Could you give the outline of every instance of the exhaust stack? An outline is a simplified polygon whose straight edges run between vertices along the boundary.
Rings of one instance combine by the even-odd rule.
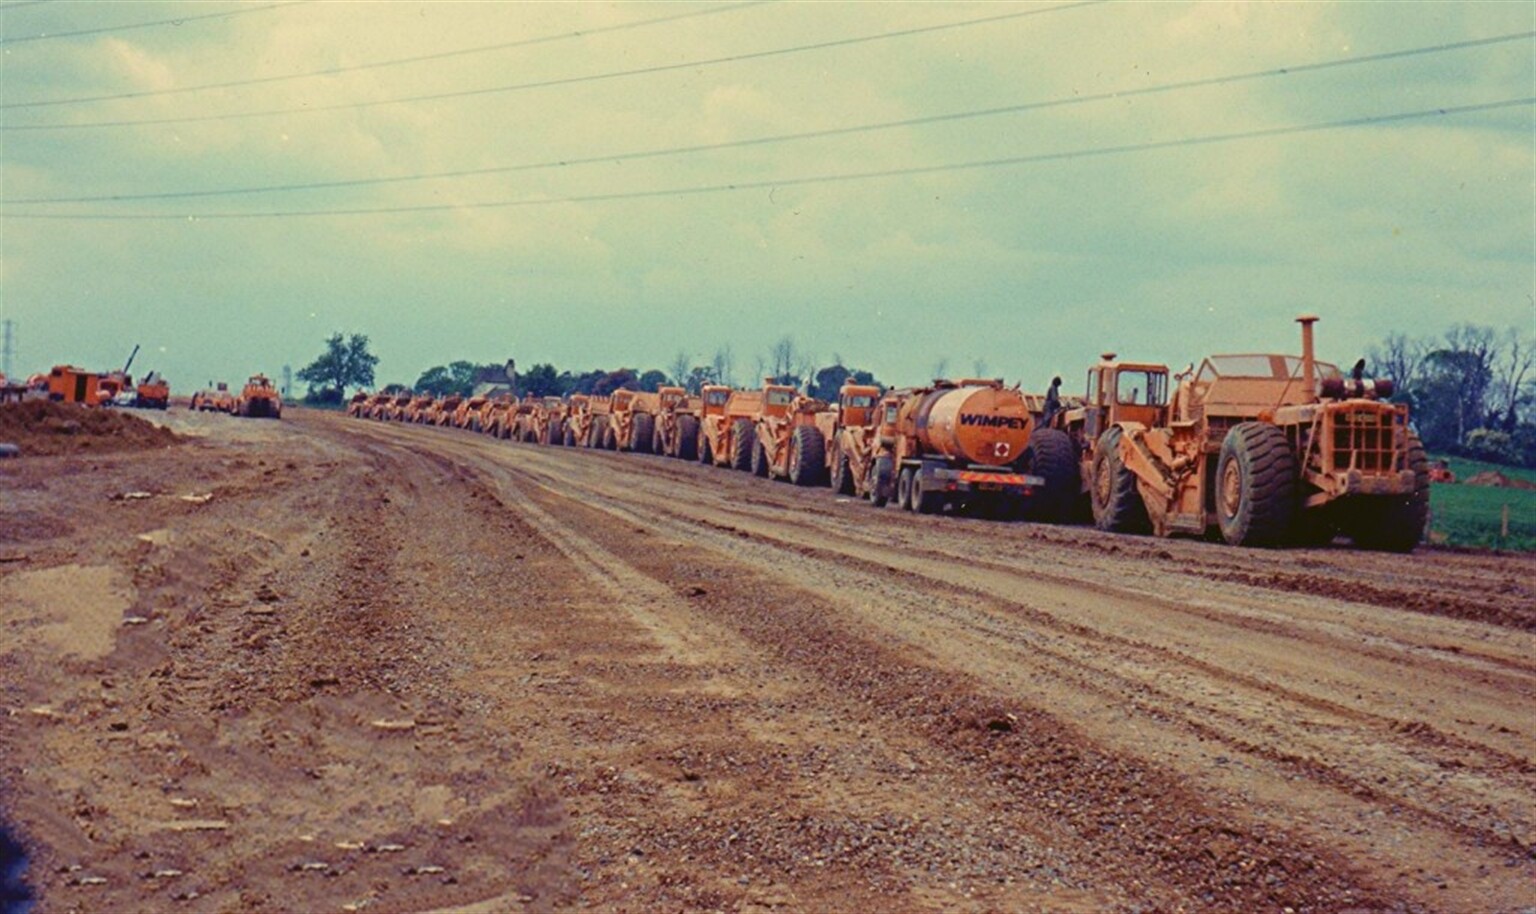
[[[1295,320],[1302,325],[1302,373],[1305,380],[1307,393],[1310,400],[1316,401],[1318,397],[1318,386],[1315,374],[1315,358],[1313,332],[1313,326],[1320,318],[1315,315],[1302,315]]]

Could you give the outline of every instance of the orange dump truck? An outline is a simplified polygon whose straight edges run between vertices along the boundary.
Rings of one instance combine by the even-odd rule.
[[[349,400],[346,408],[346,412],[349,417],[357,418],[361,418],[366,415],[367,406],[373,395],[360,391],[355,393]]]
[[[840,390],[831,431],[827,441],[828,482],[837,494],[872,498],[877,491],[888,489],[892,481],[889,458],[885,478],[881,480],[875,472],[875,459],[879,451],[879,407],[882,395],[880,388],[871,385],[845,384]]]
[[[566,402],[558,396],[545,396],[536,400],[533,411],[527,420],[526,440],[530,442],[556,446],[561,445],[564,439],[564,425],[566,410]]]
[[[671,457],[690,460],[697,458],[700,399],[688,396],[684,388],[673,386],[662,386],[656,393],[657,406],[651,452]]]
[[[1060,430],[1038,427],[1022,393],[995,380],[964,379],[956,381],[938,380],[933,386],[904,392],[888,401],[881,421],[891,432],[881,446],[888,451],[895,482],[895,502],[905,509],[921,513],[937,513],[951,507],[1007,518],[1024,512],[1034,519],[1055,521],[1065,518],[1078,491],[1078,461],[1070,438]]]
[[[232,407],[230,412],[243,417],[266,418],[280,419],[282,410],[282,401],[279,392],[269,379],[260,373],[250,377]]]
[[[591,447],[590,438],[594,415],[591,409],[591,397],[586,394],[575,393],[570,395],[566,407],[563,425],[563,444],[568,447]]]
[[[612,395],[607,423],[614,450],[651,453],[655,420],[655,412],[658,407],[656,394],[627,390],[619,390]]]
[[[753,425],[753,449],[750,456],[750,470],[755,476],[789,480],[798,485],[820,485],[826,481],[826,441],[833,424],[832,406],[819,399],[800,395],[793,386],[765,383]]]
[[[755,445],[754,422],[759,412],[762,396],[761,391],[737,391],[725,386],[709,385],[702,388],[699,457],[700,462],[745,471],[749,470]]]
[[[170,386],[157,372],[150,372],[136,385],[134,405],[139,408],[168,409],[170,396]]]
[[[440,426],[451,425],[455,413],[459,405],[464,399],[463,395],[451,394],[437,400],[429,413],[427,421],[434,426]]]

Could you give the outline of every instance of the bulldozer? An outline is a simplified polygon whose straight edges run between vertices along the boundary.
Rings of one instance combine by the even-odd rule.
[[[674,386],[661,386],[656,393],[656,405],[652,445],[653,453],[686,460],[696,459],[699,433],[699,398],[688,396],[685,388]]]
[[[1420,542],[1427,522],[1429,474],[1425,452],[1408,423],[1408,406],[1389,402],[1395,387],[1389,379],[1365,380],[1363,359],[1348,378],[1337,367],[1314,358],[1314,315],[1302,315],[1300,356],[1265,354],[1213,355],[1182,373],[1170,402],[1150,371],[1108,363],[1099,367],[1099,388],[1088,390],[1102,423],[1083,423],[1083,439],[1094,437],[1088,483],[1095,523],[1102,530],[1203,536],[1214,533],[1231,545],[1326,544],[1342,533],[1363,548],[1408,552]],[[1129,386],[1118,377],[1123,369],[1133,378]]]
[[[1062,431],[1038,425],[1022,392],[995,379],[938,379],[929,387],[900,392],[886,401],[879,442],[884,452],[875,461],[888,457],[894,480],[894,499],[899,506],[918,513],[938,513],[950,507],[1001,518],[1024,516],[1034,520],[1054,522],[1066,519],[1079,482],[1072,440]]]
[[[243,417],[280,419],[282,408],[281,396],[269,378],[261,374],[251,375],[231,409],[233,414]]]

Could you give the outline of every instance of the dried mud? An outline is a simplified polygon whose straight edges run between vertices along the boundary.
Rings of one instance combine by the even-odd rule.
[[[177,436],[167,428],[118,409],[90,408],[74,404],[37,400],[0,404],[0,442],[18,445],[21,458],[67,454],[105,453],[166,447],[177,442]]]

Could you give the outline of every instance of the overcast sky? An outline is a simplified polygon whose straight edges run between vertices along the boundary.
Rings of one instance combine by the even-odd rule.
[[[333,330],[370,335],[381,381],[412,381],[427,367],[452,360],[552,362],[563,368],[666,366],[681,349],[698,364],[729,345],[740,382],[784,334],[825,365],[835,355],[892,383],[923,382],[943,359],[953,375],[978,367],[1039,390],[1054,372],[1076,380],[1102,350],[1181,365],[1214,351],[1297,351],[1296,314],[1318,312],[1320,356],[1347,364],[1388,331],[1434,335],[1461,321],[1530,328],[1536,320],[1536,186],[1533,182],[1534,3],[643,3],[13,2],[0,4],[0,316],[15,321],[18,373],[65,361],[106,370],[143,343],[136,370],[161,369],[178,391],[309,362]]]

